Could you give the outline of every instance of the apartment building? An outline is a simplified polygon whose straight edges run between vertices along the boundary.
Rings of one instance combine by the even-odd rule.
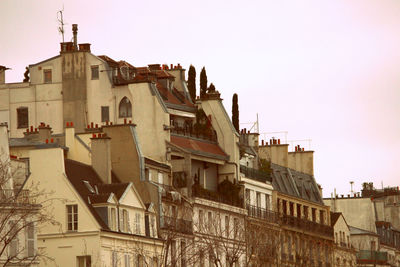
[[[26,162],[17,158],[9,151],[8,128],[6,124],[0,124],[0,226],[0,237],[2,245],[0,252],[0,264],[7,266],[38,266],[40,261],[40,253],[37,249],[37,224],[47,219],[46,215],[42,213],[42,208],[41,203],[36,201],[37,199],[36,194],[31,192],[28,188],[22,190],[21,186],[26,180],[29,174],[26,168]]]
[[[353,246],[357,251],[357,262],[358,266],[400,266],[400,232],[399,228],[400,224],[398,215],[400,211],[399,205],[400,201],[400,194],[398,188],[393,188],[375,189],[372,183],[363,183],[363,189],[359,192],[352,194],[331,196],[333,197],[324,199],[325,204],[330,205],[333,211],[340,212],[344,215],[350,228],[350,240]]]

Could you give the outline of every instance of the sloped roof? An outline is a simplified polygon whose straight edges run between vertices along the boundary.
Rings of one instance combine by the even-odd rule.
[[[340,212],[331,212],[331,226],[334,226],[342,213]]]
[[[103,182],[92,167],[92,166],[68,159],[65,159],[65,169],[67,177],[75,189],[79,194],[91,212],[94,217],[103,229],[110,230],[109,228],[100,217],[92,205],[93,204],[106,203],[112,193],[119,199],[125,191],[129,184],[130,183],[120,183],[104,184]],[[112,173],[112,180],[118,180],[118,178]],[[92,191],[88,187],[88,183],[92,187]],[[83,182],[87,180],[87,183]]]
[[[273,178],[273,185],[274,189],[282,193],[307,200],[313,202],[323,205],[323,201],[318,189],[318,187],[313,176],[308,174],[303,173],[286,167],[271,163],[272,174]]]
[[[171,134],[171,143],[192,153],[196,155],[200,155],[201,156],[214,158],[222,160],[227,160],[230,158],[217,143],[210,142],[192,138],[184,136],[179,136]]]
[[[377,234],[373,232],[372,232],[362,229],[352,226],[349,225],[350,233],[352,235],[372,235],[377,236]]]

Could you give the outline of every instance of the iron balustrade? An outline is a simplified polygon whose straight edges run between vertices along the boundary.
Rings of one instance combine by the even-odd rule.
[[[311,232],[315,232],[322,235],[330,237],[333,237],[333,227],[327,225],[321,224],[303,219],[296,217],[288,215],[282,214],[280,214],[280,223],[288,226],[297,228]]]
[[[276,212],[262,208],[256,206],[250,205],[246,205],[247,211],[248,211],[248,215],[252,217],[263,219],[271,223],[278,223],[279,216],[278,215]]]
[[[244,174],[246,178],[247,178],[264,183],[268,182],[272,182],[272,178],[271,174],[266,172],[251,168],[247,167],[243,165],[240,165],[240,172]]]
[[[186,234],[192,234],[193,232],[192,221],[185,220],[183,219],[179,219],[172,217],[165,216],[163,217],[164,221],[163,224],[161,228],[163,229],[170,230],[183,233]]]
[[[205,199],[212,201],[221,203],[241,208],[243,208],[244,204],[243,198],[239,197],[239,195],[227,195],[227,196],[220,194],[221,193],[211,191],[203,188],[199,188],[193,185],[192,190],[192,196]]]

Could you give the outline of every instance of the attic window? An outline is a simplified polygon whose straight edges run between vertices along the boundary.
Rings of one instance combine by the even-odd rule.
[[[44,78],[44,83],[51,83],[52,81],[52,70],[50,69],[45,69],[43,70]]]
[[[88,181],[84,180],[83,182],[88,190],[92,193],[95,194],[96,192],[95,191]]]
[[[120,101],[119,108],[119,117],[121,118],[132,117],[132,106],[130,100],[126,97],[125,97]]]

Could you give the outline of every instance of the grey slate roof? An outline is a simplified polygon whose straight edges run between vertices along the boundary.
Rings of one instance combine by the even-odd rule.
[[[323,205],[323,201],[319,193],[318,187],[315,180],[313,176],[311,175],[296,171],[292,169],[272,163],[271,162],[272,176],[272,184],[275,190],[288,195],[300,198]]]
[[[352,226],[349,225],[350,233],[352,235],[373,235],[377,236],[377,234],[373,232],[372,232],[362,229]]]

